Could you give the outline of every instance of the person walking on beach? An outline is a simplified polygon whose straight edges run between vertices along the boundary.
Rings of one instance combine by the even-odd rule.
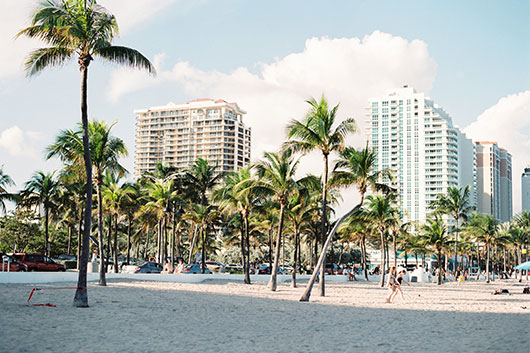
[[[394,266],[393,265],[390,269],[387,285],[389,289],[390,293],[386,299],[387,304],[388,303],[392,303],[393,299],[395,296],[397,292],[396,270]]]
[[[411,285],[406,281],[405,281],[403,276],[406,274],[406,270],[404,269],[403,269],[397,274],[396,279],[396,291],[394,297],[398,294],[397,293],[398,291],[401,295],[403,300],[404,300],[404,296],[403,292],[401,288],[401,285],[403,282],[409,286]]]

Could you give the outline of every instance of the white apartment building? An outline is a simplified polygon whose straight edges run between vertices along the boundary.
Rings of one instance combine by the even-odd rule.
[[[245,126],[242,119],[245,112],[235,103],[229,103],[221,99],[216,100],[208,99],[199,99],[180,104],[170,103],[164,106],[154,107],[147,109],[136,110],[136,134],[135,171],[136,177],[147,171],[153,171],[157,162],[165,163],[178,168],[188,168],[200,157],[206,159],[213,164],[218,172],[236,170],[240,167],[247,166],[250,162],[251,140],[251,128]]]
[[[512,163],[511,156],[505,149],[498,147],[497,142],[484,141],[476,142],[477,173],[478,177],[478,183],[477,187],[478,195],[478,200],[477,211],[480,213],[491,214],[498,220],[502,222],[510,221],[513,213],[512,196]]]
[[[522,210],[525,211],[530,211],[530,166],[526,168],[525,168],[524,172],[521,177],[522,185]]]
[[[373,147],[378,154],[377,165],[378,170],[389,168],[395,172],[395,179],[392,186],[396,188],[400,196],[400,206],[404,222],[413,221],[423,222],[431,211],[430,203],[435,200],[438,194],[445,194],[450,186],[461,187],[469,184],[471,191],[471,203],[474,204],[476,197],[475,153],[473,143],[452,124],[451,117],[440,107],[422,93],[418,93],[411,87],[405,86],[402,88],[394,89],[381,96],[370,99],[367,109],[366,130],[369,146]]]

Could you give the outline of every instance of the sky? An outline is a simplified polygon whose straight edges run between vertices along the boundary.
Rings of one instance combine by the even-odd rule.
[[[237,102],[246,112],[245,123],[253,128],[252,159],[260,158],[264,151],[277,150],[285,137],[285,125],[289,120],[302,118],[307,110],[306,99],[325,94],[332,105],[340,103],[339,118],[354,117],[362,130],[367,99],[384,94],[387,90],[407,84],[428,95],[451,115],[454,124],[462,128],[473,140],[494,140],[513,155],[513,206],[516,213],[521,211],[521,173],[530,163],[530,20],[530,2],[514,0],[500,1],[318,1],[170,0],[99,0],[100,4],[116,15],[121,34],[114,43],[138,49],[154,63],[157,69],[156,77],[96,60],[89,66],[88,99],[90,119],[117,121],[113,134],[124,139],[130,154],[122,163],[129,171],[133,171],[135,110],[201,98],[219,98]],[[16,182],[15,190],[21,188],[36,170],[52,171],[62,165],[56,160],[44,160],[44,148],[52,143],[61,129],[73,128],[80,120],[80,76],[75,60],[61,68],[51,68],[32,78],[26,77],[23,70],[24,59],[29,51],[43,45],[37,41],[24,38],[14,39],[17,32],[29,25],[29,18],[38,1],[22,0],[2,0],[0,6],[0,165]],[[323,163],[317,153],[301,160],[300,173],[321,173]],[[360,132],[347,141],[354,146],[363,146],[364,136]],[[345,192],[343,206],[356,198],[353,192]]]

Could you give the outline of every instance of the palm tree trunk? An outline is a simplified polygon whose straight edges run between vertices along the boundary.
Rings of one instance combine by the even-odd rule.
[[[48,207],[45,206],[45,252],[44,250],[45,256],[50,256],[49,251],[49,211]]]
[[[364,234],[361,239],[362,258],[363,264],[364,273],[366,281],[369,281],[367,266],[366,253],[366,248],[365,239],[366,241]]]
[[[486,283],[490,283],[490,272],[489,274],[490,266],[490,252],[489,245],[487,245],[486,248],[486,253],[487,251],[486,258]]]
[[[78,228],[77,243],[77,263],[76,268],[79,272],[80,268],[80,261],[82,244],[83,224],[83,214],[82,209],[80,209],[79,220]]]
[[[442,284],[442,271],[443,265],[441,259],[441,251],[439,251],[437,257],[438,255],[438,279],[437,284],[440,285]]]
[[[458,266],[458,247],[457,249],[458,243],[458,234],[459,236],[458,230],[459,222],[459,218],[457,215],[455,218],[456,225],[455,236],[455,244],[454,248],[455,258],[453,271],[456,273],[456,270]],[[455,282],[457,280],[456,276],[455,278]]]
[[[160,218],[158,221],[157,241],[157,252],[156,256],[157,258],[157,262],[160,263],[162,262],[162,221]]]
[[[325,260],[326,252],[328,246],[340,225],[352,214],[360,208],[362,204],[364,199],[364,195],[361,195],[360,203],[351,210],[344,215],[336,222],[334,227],[328,235],[326,242],[323,247],[319,258],[312,275],[300,300],[301,301],[309,301],[311,291],[317,276],[319,272],[319,270],[323,269],[323,264]]]
[[[292,287],[295,288],[297,287],[296,282],[296,275],[298,263],[297,259],[298,255],[298,229],[295,228],[294,237],[295,244],[294,251],[294,260],[292,276]]]
[[[174,268],[175,242],[175,231],[176,223],[175,216],[175,212],[172,212],[172,232],[170,242],[170,253],[171,261],[170,259],[171,267]]]
[[[404,251],[404,256],[405,268],[408,268],[408,256],[407,251]]]
[[[380,279],[380,286],[384,288],[385,282],[385,278],[386,258],[386,244],[384,236],[384,231],[380,229],[381,252],[381,267],[380,274],[381,272]]]
[[[106,286],[106,277],[105,273],[106,269],[104,253],[103,242],[103,211],[101,189],[102,179],[100,171],[98,170],[96,189],[97,189],[98,216],[98,237],[100,261],[99,268],[99,280],[98,284],[101,286]],[[109,233],[109,239],[110,237],[110,231]]]
[[[130,261],[131,240],[132,224],[132,218],[130,214],[128,216],[128,221],[127,240],[127,265],[129,265]]]
[[[144,249],[144,254],[143,256],[144,260],[147,260],[148,258],[149,239],[150,237],[150,226],[147,227],[146,237],[146,241]]]
[[[268,254],[269,260],[269,268],[272,269],[272,251],[273,235],[273,226],[271,223],[271,226],[269,230],[269,250]]]
[[[114,247],[113,251],[114,257],[114,264],[113,269],[114,267],[114,273],[118,273],[118,240],[117,236],[118,232],[118,214],[114,215]]]
[[[243,224],[245,236],[242,240],[246,246],[246,260],[245,260],[243,268],[244,272],[244,283],[247,284],[251,284],[250,275],[250,260],[249,256],[250,252],[249,243],[249,228],[248,215],[244,212],[243,217],[244,224]],[[245,256],[245,251],[243,251],[243,256]]]
[[[241,256],[242,272],[243,270],[244,280],[246,284],[246,270],[247,266],[246,262],[245,245],[245,234],[244,225],[242,225],[242,226],[240,230],[241,241],[240,239]]]
[[[397,251],[396,240],[396,236],[394,233],[392,237],[393,239],[393,244],[394,262],[394,266],[396,269],[397,272]]]
[[[280,212],[278,230],[276,241],[275,256],[269,284],[272,291],[276,291],[277,287],[277,272],[280,254],[281,239],[282,235],[283,228],[284,216],[285,205],[282,201],[280,204]]]
[[[68,235],[67,250],[67,254],[70,255],[71,251],[71,246],[72,234],[73,230],[72,225],[69,224],[68,227]]]
[[[107,273],[108,271],[108,263],[110,263],[110,259],[112,256],[112,241],[111,243],[112,235],[112,217],[111,213],[108,217],[108,222],[107,241],[107,246],[106,250],[107,256],[105,269]]]
[[[84,219],[84,230],[79,268],[77,287],[74,298],[74,306],[79,307],[88,307],[87,276],[87,269],[89,245],[91,226],[92,202],[92,164],[90,156],[88,129],[87,86],[88,68],[88,62],[87,65],[83,65],[82,70],[81,99],[81,109],[83,136],[83,144],[84,158],[86,177],[86,193]],[[100,240],[100,249],[102,244]]]
[[[206,265],[205,262],[206,258],[205,254],[206,250],[206,235],[207,229],[203,229],[201,233],[202,233],[202,241],[201,260],[201,273],[204,274],[205,272]]]
[[[321,239],[323,247],[322,251],[325,252],[324,245],[326,243],[327,223],[327,216],[326,212],[327,202],[327,193],[328,171],[328,155],[324,154],[323,156],[324,160],[324,175],[322,195],[322,207],[321,230]],[[326,254],[324,254],[324,259],[320,273],[320,284],[319,282],[320,290],[320,296],[325,296],[325,276]]]

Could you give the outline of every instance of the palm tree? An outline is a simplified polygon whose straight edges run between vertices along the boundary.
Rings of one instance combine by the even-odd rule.
[[[421,238],[426,247],[431,249],[432,251],[436,253],[438,265],[438,280],[437,284],[441,286],[442,282],[442,252],[450,246],[451,242],[447,235],[447,229],[442,220],[438,215],[435,215],[434,218],[427,219],[427,223],[423,225],[422,230]]]
[[[463,188],[451,187],[447,188],[447,194],[439,194],[432,206],[445,214],[451,215],[455,222],[454,230],[455,234],[455,241],[454,248],[455,258],[454,269],[456,270],[458,263],[458,250],[459,220],[461,219],[466,220],[468,214],[472,211],[473,207],[469,205],[470,191],[468,185]]]
[[[207,160],[200,158],[198,158],[190,169],[186,170],[184,177],[185,181],[191,190],[195,192],[198,197],[198,201],[203,205],[208,205],[207,193],[215,187],[222,179],[223,175],[215,172],[215,167],[209,164]]]
[[[368,196],[368,206],[367,204],[368,211],[367,216],[370,221],[373,222],[375,228],[379,234],[381,247],[381,273],[380,284],[382,288],[385,284],[386,256],[386,245],[385,234],[389,229],[389,228],[395,224],[395,214],[397,211],[392,204],[392,198],[381,195],[377,195],[373,196]]]
[[[6,190],[6,187],[10,186],[14,186],[15,184],[9,175],[5,174],[3,170],[3,166],[1,167],[0,168],[0,209],[5,215],[6,211],[5,201],[14,201],[16,200],[16,196],[14,194],[10,193]]]
[[[321,235],[321,241],[323,245],[326,243],[327,227],[327,198],[329,158],[330,153],[343,150],[345,146],[345,138],[349,134],[357,131],[355,119],[351,118],[346,119],[334,127],[337,118],[338,104],[330,109],[326,99],[323,94],[319,102],[313,98],[305,101],[311,106],[303,121],[293,120],[287,126],[288,141],[284,143],[284,148],[296,152],[300,152],[306,154],[317,149],[322,153],[324,165],[322,194]],[[320,271],[320,295],[324,297],[325,293],[324,271]],[[323,247],[322,251],[325,253],[327,249]],[[315,271],[320,270],[316,268]]]
[[[208,236],[209,232],[216,223],[218,217],[220,213],[217,207],[213,205],[209,205],[207,206],[199,204],[191,204],[189,210],[189,211],[184,217],[194,223],[197,231],[201,240],[201,244],[202,248],[201,253],[201,273],[205,274],[206,264],[206,248],[208,240]]]
[[[522,252],[523,246],[529,242],[529,233],[524,231],[519,225],[520,215],[515,217],[514,218],[513,226],[510,229],[511,242],[515,246],[516,250],[516,264],[522,263]],[[522,270],[519,271],[519,282],[523,281],[522,280]]]
[[[84,162],[87,180],[91,180],[92,174],[92,165],[89,144],[87,92],[88,67],[91,61],[96,57],[112,62],[129,66],[135,68],[145,69],[154,74],[155,70],[149,60],[136,50],[121,46],[112,46],[112,41],[118,34],[118,27],[116,18],[94,0],[48,0],[40,3],[33,14],[31,25],[18,33],[17,37],[23,35],[44,41],[49,47],[37,49],[31,52],[25,63],[25,69],[29,77],[35,75],[47,67],[60,66],[76,56],[82,74],[81,93],[81,110],[83,150]],[[74,305],[78,307],[88,307],[88,299],[86,281],[92,206],[92,184],[87,182],[84,222],[83,250],[81,258],[77,290],[74,299]]]
[[[90,180],[95,184],[97,193],[98,225],[98,243],[100,261],[99,268],[99,285],[106,286],[105,267],[103,243],[103,213],[102,194],[103,180],[105,173],[115,176],[125,176],[126,170],[119,162],[119,158],[129,155],[123,140],[110,134],[115,123],[108,125],[103,121],[93,121],[88,124],[89,146],[92,167],[90,169],[93,173]],[[51,158],[55,156],[59,157],[62,161],[71,165],[81,165],[84,161],[84,142],[82,142],[83,127],[76,131],[72,130],[62,130],[52,145],[47,148],[47,159]],[[85,228],[91,224],[84,220]]]
[[[486,252],[486,263],[487,283],[491,282],[490,281],[490,251],[491,247],[495,244],[496,240],[496,235],[498,228],[498,223],[496,219],[491,215],[481,214],[473,214],[470,219],[465,231],[473,235],[477,242],[482,243]]]
[[[285,209],[290,196],[297,191],[297,185],[294,176],[300,160],[294,160],[290,151],[285,150],[279,153],[265,152],[263,160],[256,162],[253,167],[257,172],[258,179],[252,182],[248,181],[241,184],[242,191],[246,188],[255,192],[259,195],[268,196],[278,203],[280,207],[278,226],[278,230],[276,238],[276,243],[274,261],[269,284],[272,291],[276,291],[277,287],[277,274],[280,252],[281,241],[284,224]]]
[[[50,256],[49,237],[49,225],[50,211],[56,207],[56,199],[59,194],[59,183],[54,177],[55,172],[49,173],[47,174],[41,171],[37,171],[25,185],[24,189],[21,193],[21,204],[24,206],[34,206],[38,207],[42,205],[44,210],[45,220],[44,224],[45,228],[45,235],[44,252],[46,256]]]
[[[249,239],[250,235],[249,224],[249,218],[257,202],[257,198],[252,191],[251,185],[253,180],[250,167],[241,168],[236,172],[232,172],[227,174],[224,179],[223,186],[214,191],[214,199],[220,202],[220,206],[224,211],[235,212],[239,213],[242,221],[241,244],[243,271],[244,273],[244,282],[250,285],[250,258]]]
[[[334,227],[328,236],[323,248],[317,265],[313,271],[317,274],[325,259],[325,254],[328,246],[341,223],[360,209],[364,201],[365,194],[369,188],[375,191],[391,192],[391,188],[381,182],[385,180],[391,180],[391,172],[387,169],[379,171],[376,170],[377,156],[374,150],[365,147],[362,151],[358,151],[352,148],[344,148],[339,154],[339,159],[334,168],[333,175],[329,183],[333,187],[347,187],[356,184],[361,198],[359,203],[337,221]],[[316,277],[312,276],[300,301],[308,301]]]
[[[113,249],[114,261],[114,272],[118,274],[118,241],[117,237],[118,231],[118,223],[123,204],[128,201],[135,191],[131,188],[125,187],[118,187],[117,183],[113,182],[108,185],[104,188],[102,193],[104,201],[111,215],[114,220],[114,245]]]

